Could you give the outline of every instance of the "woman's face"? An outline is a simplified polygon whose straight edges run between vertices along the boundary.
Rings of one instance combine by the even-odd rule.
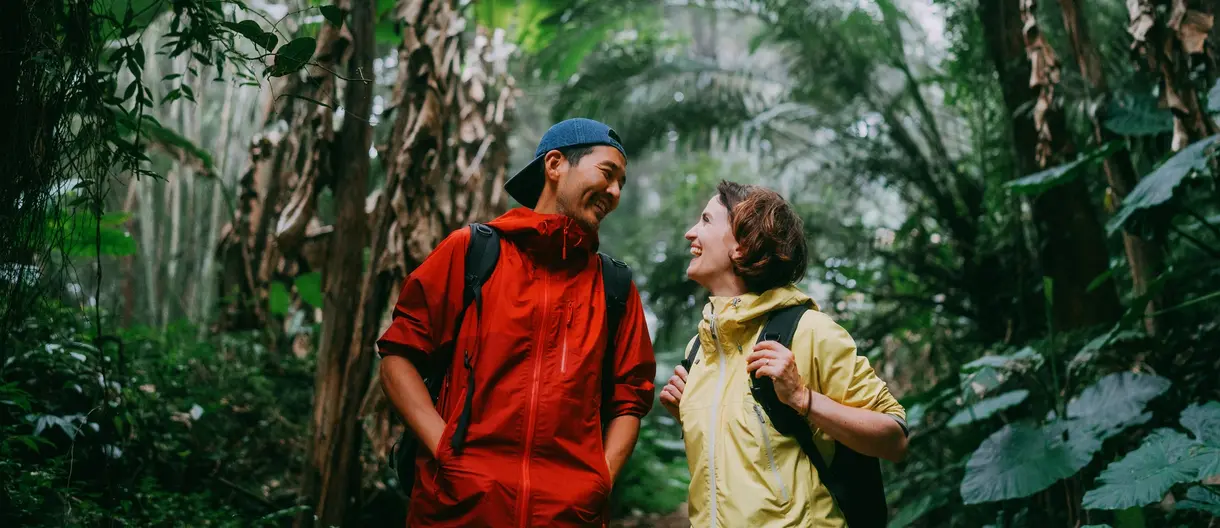
[[[701,213],[700,218],[685,234],[685,238],[691,242],[690,250],[692,257],[687,269],[687,277],[706,288],[711,289],[711,285],[718,283],[734,274],[732,258],[739,256],[738,243],[733,235],[727,209],[717,196],[713,196]]]

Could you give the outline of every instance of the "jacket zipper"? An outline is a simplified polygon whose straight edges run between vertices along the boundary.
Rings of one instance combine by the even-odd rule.
[[[788,502],[788,492],[776,465],[774,455],[770,441],[770,437],[766,428],[766,423],[763,416],[763,412],[758,404],[754,402],[753,408],[759,423],[760,433],[763,439],[768,460],[769,466],[776,481],[781,490],[782,497],[784,502]]]
[[[561,374],[566,374],[566,361],[568,349],[568,330],[571,325],[574,309],[573,307],[569,306],[567,321],[563,331],[562,351],[561,360]]]
[[[541,356],[544,349],[542,336],[545,336],[547,307],[549,303],[549,273],[543,269],[541,274],[543,278],[544,301],[542,307],[543,319],[540,331],[540,339],[534,355],[534,367],[530,406],[527,424],[526,442],[522,464],[522,483],[521,497],[519,503],[520,512],[518,525],[522,527],[529,526],[529,505],[530,483],[529,474],[535,424],[537,400],[539,388],[539,378],[542,364]]]
[[[710,417],[710,428],[708,457],[709,479],[709,509],[711,521],[710,526],[714,528],[717,523],[717,495],[715,467],[716,447],[716,433],[719,429],[718,415],[725,382],[725,367],[726,359],[718,335],[714,303],[710,323],[712,335],[718,354],[719,372],[717,389],[714,395],[713,404],[709,411]]]

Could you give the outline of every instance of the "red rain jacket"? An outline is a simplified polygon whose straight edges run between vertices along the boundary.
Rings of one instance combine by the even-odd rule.
[[[474,393],[468,434],[459,455],[449,445],[460,414],[469,377],[460,352],[455,353],[436,407],[446,424],[435,460],[423,447],[417,452],[415,485],[409,506],[407,524],[412,527],[453,526],[588,526],[608,523],[609,474],[602,441],[601,410],[604,404],[612,416],[644,416],[653,405],[655,361],[638,291],[633,283],[615,340],[612,401],[602,402],[603,356],[607,342],[605,302],[595,235],[586,234],[567,216],[541,214],[519,207],[488,223],[501,234],[501,251],[497,266],[485,284],[483,318],[478,321],[474,303],[467,312],[454,351],[472,350]],[[468,228],[450,234],[405,281],[397,302],[392,323],[379,341],[379,353],[404,355],[415,362],[452,338],[462,303],[464,257],[470,237]]]

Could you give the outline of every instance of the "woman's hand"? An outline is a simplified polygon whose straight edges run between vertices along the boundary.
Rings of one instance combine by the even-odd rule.
[[[664,408],[677,420],[681,421],[679,407],[687,376],[687,371],[681,364],[675,367],[674,374],[662,390],[660,397],[660,401]]]
[[[747,356],[747,371],[756,377],[768,376],[774,380],[774,389],[779,400],[794,408],[804,416],[808,397],[808,392],[804,384],[794,360],[794,354],[786,347],[776,341],[765,341],[755,344],[752,353]]]

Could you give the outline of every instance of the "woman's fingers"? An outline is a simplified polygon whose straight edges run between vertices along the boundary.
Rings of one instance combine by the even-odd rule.
[[[682,378],[677,375],[673,375],[668,381],[667,386],[672,386],[678,389],[679,393],[685,389],[685,382]]]
[[[681,378],[684,383],[688,374],[687,370],[681,365],[677,365],[675,368],[675,375]]]

